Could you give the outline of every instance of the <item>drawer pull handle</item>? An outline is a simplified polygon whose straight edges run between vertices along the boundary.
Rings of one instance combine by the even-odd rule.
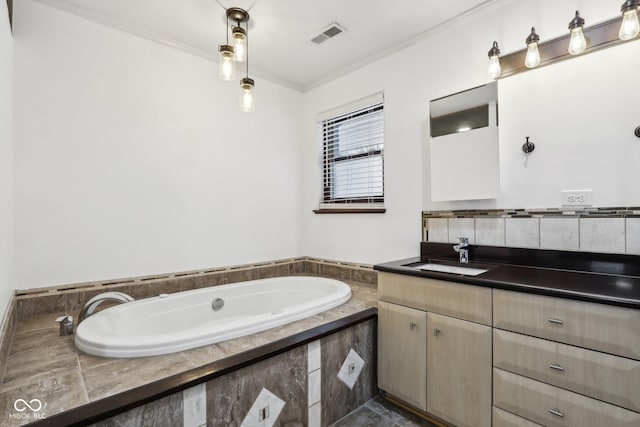
[[[560,319],[553,318],[549,318],[548,321],[548,322],[556,324],[563,324],[563,321]]]
[[[441,332],[441,330],[437,328],[434,328],[434,336],[437,337]]]
[[[549,365],[549,368],[560,371],[564,371],[564,368],[561,366],[557,364],[553,364]]]
[[[557,409],[549,409],[548,412],[559,417],[564,417],[564,414]]]
[[[410,321],[410,329],[412,330],[416,328],[417,326],[417,325],[414,321]]]

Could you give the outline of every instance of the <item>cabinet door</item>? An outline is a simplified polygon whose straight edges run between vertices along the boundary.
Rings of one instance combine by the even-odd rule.
[[[436,314],[428,313],[427,320],[427,349],[427,411],[432,414],[459,427],[490,427],[492,406],[491,397],[492,382],[491,351],[491,327]]]
[[[426,410],[426,343],[427,313],[422,311],[380,301],[378,313],[378,377],[379,387],[389,393],[422,410]]]

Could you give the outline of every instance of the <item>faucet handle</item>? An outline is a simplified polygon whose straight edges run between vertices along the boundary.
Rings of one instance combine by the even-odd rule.
[[[469,242],[469,238],[467,237],[460,237],[459,240],[460,244],[468,244]]]
[[[59,323],[60,325],[60,336],[65,336],[74,334],[73,333],[74,326],[73,319],[74,321],[73,316],[67,315],[57,317],[55,321]]]

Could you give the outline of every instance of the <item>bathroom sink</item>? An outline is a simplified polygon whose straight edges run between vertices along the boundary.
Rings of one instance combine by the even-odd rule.
[[[415,268],[428,271],[449,273],[463,275],[472,276],[476,276],[480,274],[484,273],[488,271],[487,269],[474,268],[470,267],[464,267],[448,265],[431,263],[424,263],[426,264],[412,265]]]

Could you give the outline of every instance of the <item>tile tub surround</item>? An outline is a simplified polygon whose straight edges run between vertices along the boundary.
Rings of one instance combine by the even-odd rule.
[[[610,208],[513,209],[426,211],[422,212],[423,224],[422,237],[424,241],[440,243],[457,243],[459,237],[468,237],[471,244],[523,248],[626,254],[640,254],[640,207],[614,207]]]
[[[376,317],[377,291],[376,286],[349,281],[353,296],[347,303],[328,311],[279,327],[248,336],[168,355],[133,359],[115,359],[96,357],[76,351],[71,337],[58,337],[58,325],[52,321],[58,313],[41,314],[17,320],[7,365],[5,381],[0,388],[0,410],[4,417],[0,421],[0,425],[20,425],[30,420],[9,419],[15,400],[24,396],[42,399],[48,423],[36,421],[43,425],[71,425],[79,420],[94,422],[131,410],[145,418],[156,409],[135,409],[141,406],[226,374],[311,341],[357,322]],[[179,416],[184,417],[183,408]]]

